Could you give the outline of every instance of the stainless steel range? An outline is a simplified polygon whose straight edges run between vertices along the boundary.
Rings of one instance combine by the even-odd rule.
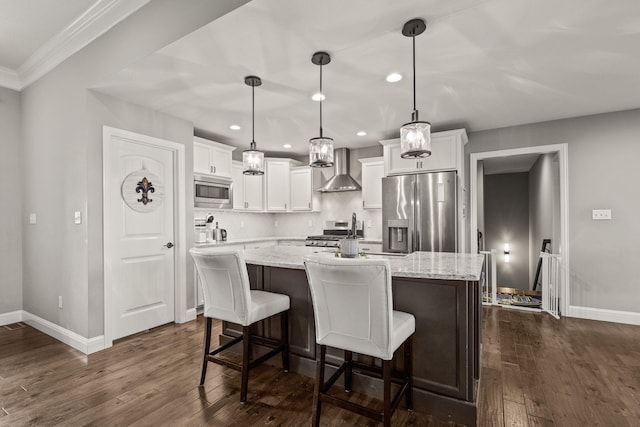
[[[308,246],[326,247],[337,248],[339,245],[339,240],[346,237],[349,233],[351,228],[351,222],[346,220],[332,220],[324,222],[324,227],[322,235],[309,236],[306,238],[305,245]],[[359,238],[363,238],[363,221],[356,221],[356,236]]]

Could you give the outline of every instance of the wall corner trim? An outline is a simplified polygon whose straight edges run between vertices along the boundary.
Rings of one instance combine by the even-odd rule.
[[[16,321],[22,321],[44,333],[76,349],[85,354],[90,354],[104,349],[104,336],[100,336],[91,338],[86,338],[76,333],[26,311],[20,311],[20,319]],[[7,313],[10,314],[19,312]],[[0,315],[1,320],[3,315]]]
[[[0,326],[2,326],[20,322],[23,320],[22,310],[18,310],[18,311],[9,312],[5,313],[0,313]]]
[[[640,313],[636,312],[621,311],[588,307],[570,305],[567,316],[572,317],[592,320],[603,321],[635,325],[640,325]]]

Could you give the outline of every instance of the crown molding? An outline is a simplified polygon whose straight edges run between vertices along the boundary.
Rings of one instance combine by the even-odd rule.
[[[22,90],[52,70],[61,63],[146,4],[151,0],[98,0],[96,3],[64,29],[49,40],[39,48],[18,68],[17,72],[13,71],[14,77],[10,69],[0,69],[0,84],[15,90]]]
[[[5,67],[0,66],[0,87],[8,88],[19,92],[22,88],[20,80],[16,71]]]

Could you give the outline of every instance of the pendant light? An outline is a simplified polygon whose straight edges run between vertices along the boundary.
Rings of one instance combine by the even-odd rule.
[[[243,151],[243,168],[244,166],[243,174],[248,175],[264,175],[264,153],[260,151],[256,150],[255,133],[255,96],[254,92],[256,86],[261,86],[261,79],[256,76],[248,76],[244,78],[245,84],[252,87],[252,141],[250,145],[250,149]]]
[[[402,34],[407,37],[411,37],[413,42],[413,102],[412,121],[403,125],[400,130],[401,158],[419,158],[431,156],[431,142],[430,131],[431,123],[424,121],[420,121],[418,117],[418,111],[416,108],[416,83],[415,60],[415,37],[423,33],[426,28],[426,24],[423,19],[417,18],[405,23],[402,30]]]
[[[323,136],[322,120],[322,99],[324,98],[322,90],[322,66],[330,63],[331,59],[328,53],[324,52],[315,52],[312,57],[312,63],[320,66],[320,122],[319,137],[317,137],[310,139],[309,156],[309,166],[314,167],[330,167],[334,165],[334,142],[332,138],[326,137]]]

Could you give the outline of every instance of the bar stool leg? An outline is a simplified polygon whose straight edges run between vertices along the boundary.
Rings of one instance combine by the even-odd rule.
[[[199,385],[202,386],[205,380],[207,370],[208,360],[207,358],[209,354],[210,350],[210,342],[212,326],[212,319],[209,317],[205,317],[206,321],[205,322],[205,326],[203,348],[203,354],[201,372],[200,380]]]
[[[241,377],[241,385],[240,400],[241,404],[245,403],[247,399],[248,380],[249,374],[250,347],[250,326],[243,326],[243,349]]]
[[[407,378],[407,389],[405,393],[406,407],[410,412],[413,408],[413,382],[412,378],[413,374],[412,355],[413,351],[412,348],[412,344],[413,336],[410,336],[406,341],[404,345],[404,355],[405,375]]]
[[[383,360],[383,387],[384,391],[383,412],[383,423],[384,427],[390,427],[391,423],[391,368],[392,360]]]
[[[325,355],[326,351],[326,346],[322,345],[317,345],[316,348],[317,357],[316,372],[316,382],[314,390],[313,415],[312,426],[317,427],[320,425],[321,405],[320,395],[324,386]]]
[[[345,349],[344,354],[344,361],[348,364],[345,370],[344,376],[345,384],[345,392],[349,392],[353,389],[351,388],[352,384],[352,352],[350,351],[346,351]]]
[[[281,330],[282,342],[284,347],[282,351],[282,363],[284,372],[289,372],[289,339],[288,316],[288,310],[280,313],[281,319]]]

